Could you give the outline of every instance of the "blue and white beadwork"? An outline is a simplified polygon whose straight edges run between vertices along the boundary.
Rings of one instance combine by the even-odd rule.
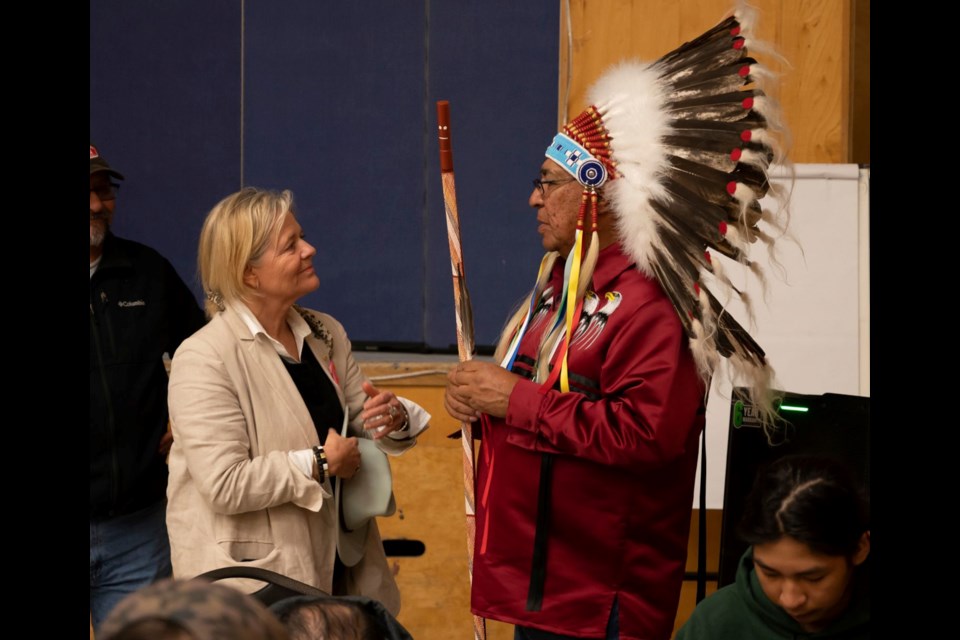
[[[607,169],[583,147],[571,138],[563,133],[557,133],[546,151],[545,156],[553,160],[585,186],[599,187],[605,182],[607,175]]]

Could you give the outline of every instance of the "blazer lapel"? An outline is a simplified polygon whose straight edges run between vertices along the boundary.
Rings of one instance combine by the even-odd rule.
[[[286,369],[281,358],[271,343],[264,337],[253,336],[242,319],[228,307],[223,313],[228,324],[242,344],[247,356],[247,365],[251,370],[248,379],[252,385],[257,378],[266,382],[271,392],[272,403],[281,402],[294,416],[303,436],[307,442],[318,442],[318,436],[309,412],[297,388]]]

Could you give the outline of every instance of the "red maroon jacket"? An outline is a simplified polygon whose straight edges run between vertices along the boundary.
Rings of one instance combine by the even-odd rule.
[[[569,635],[602,638],[615,598],[619,600],[620,639],[668,639],[672,631],[685,567],[699,437],[705,421],[704,392],[676,311],[657,283],[640,273],[616,243],[602,251],[592,281],[598,304],[584,318],[569,352],[570,394],[554,389],[541,394],[540,385],[524,378],[514,387],[505,420],[483,416],[476,491],[476,535],[471,610],[483,617]],[[523,339],[513,371],[529,379],[541,333],[554,314],[549,286],[538,306],[545,307]],[[559,260],[551,279],[552,291],[561,291],[563,265]],[[535,546],[546,559],[534,565]],[[534,545],[539,515],[542,541]]]

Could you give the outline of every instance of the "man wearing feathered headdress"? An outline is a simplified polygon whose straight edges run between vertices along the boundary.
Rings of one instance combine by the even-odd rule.
[[[712,292],[742,297],[711,250],[763,276],[746,253],[754,239],[772,244],[760,223],[781,227],[776,215],[761,209],[759,199],[775,190],[767,181],[768,166],[777,158],[776,105],[759,89],[760,70],[746,52],[750,17],[739,13],[652,64],[625,62],[605,74],[590,91],[590,107],[565,126],[548,147],[530,198],[546,253],[531,295],[507,324],[496,353],[499,365],[473,360],[462,363],[450,374],[445,396],[447,412],[461,421],[477,421],[482,439],[476,481],[476,532],[471,605],[474,615],[516,624],[516,638],[670,638],[685,568],[698,448],[711,376],[724,358],[734,377],[744,379],[763,415],[770,418],[772,372],[761,350]]]

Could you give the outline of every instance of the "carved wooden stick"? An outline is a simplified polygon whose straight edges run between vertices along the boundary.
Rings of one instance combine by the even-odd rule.
[[[455,186],[448,101],[437,101],[437,112],[441,176],[452,271],[456,319],[457,339],[459,358],[461,362],[472,359],[474,350],[474,331],[472,310],[465,278]],[[475,530],[475,482],[474,449],[471,424],[464,421],[461,425],[461,440],[463,448],[463,478],[464,486],[469,577],[472,586]],[[474,640],[486,640],[485,619],[474,614]]]

